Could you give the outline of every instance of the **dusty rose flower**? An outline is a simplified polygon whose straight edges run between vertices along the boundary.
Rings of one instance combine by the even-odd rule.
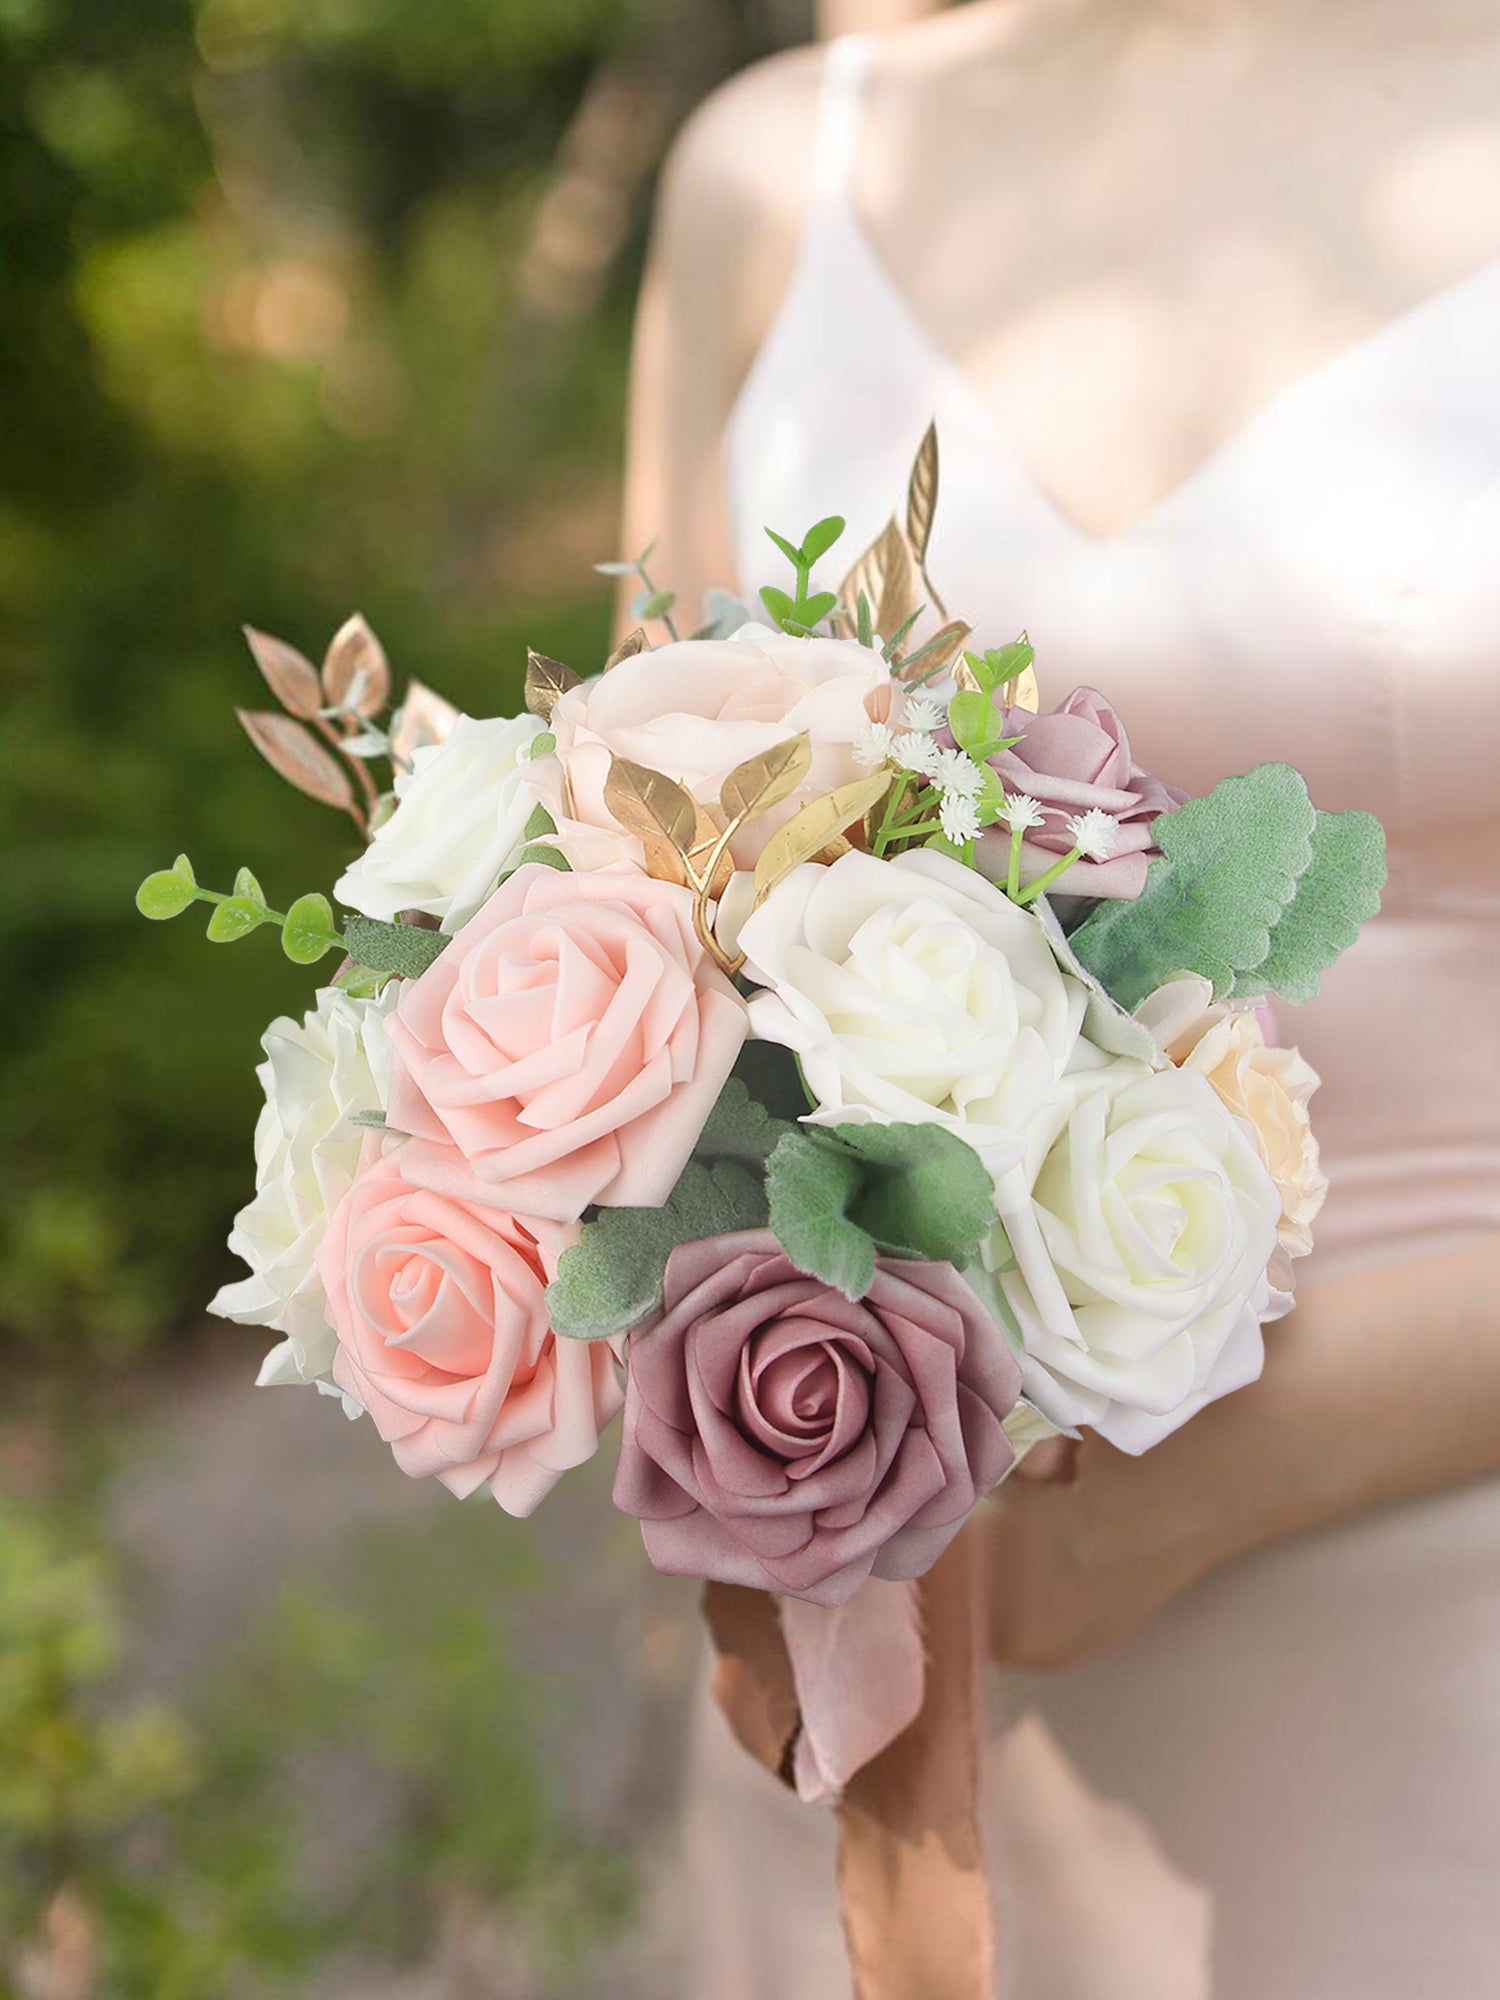
[[[317,1259],[338,1344],[333,1380],[368,1412],[405,1472],[435,1478],[461,1497],[487,1482],[502,1508],[519,1517],[530,1513],[564,1471],[587,1460],[624,1399],[608,1345],[558,1340],[549,1323],[544,1296],[561,1251],[577,1238],[577,1228],[474,1207],[408,1184],[401,1174],[399,1149],[385,1151],[371,1139],[360,1171],[333,1217]]]
[[[624,832],[603,801],[613,755],[675,778],[712,814],[723,780],[735,766],[805,730],[812,741],[812,764],[804,785],[738,835],[732,850],[737,867],[750,868],[772,831],[812,798],[863,775],[853,741],[868,722],[888,722],[899,692],[881,655],[853,642],[799,638],[757,629],[754,635],[721,642],[684,641],[639,654],[562,696],[550,716],[557,753],[532,767],[533,780],[559,826],[558,844],[578,868],[643,863],[642,843]]]
[[[1312,1228],[1328,1191],[1307,1106],[1321,1079],[1297,1049],[1268,1046],[1259,1012],[1214,1002],[1210,982],[1196,975],[1185,975],[1150,995],[1136,1011],[1164,1052],[1176,1065],[1201,1070],[1223,1102],[1246,1126],[1283,1202],[1277,1241],[1286,1258],[1301,1257],[1312,1249]],[[1273,1286],[1289,1291],[1289,1278],[1273,1269]]]
[[[532,862],[515,872],[420,977],[405,987],[389,1027],[394,1057],[387,1122],[413,1138],[400,1155],[409,1182],[518,1213],[572,1222],[591,1204],[656,1207],[670,1194],[747,1033],[744,1004],[695,936],[690,892],[640,875],[571,875]]]
[[[1026,792],[1042,810],[1042,825],[1027,834],[1022,847],[1022,879],[1041,873],[1075,844],[1068,820],[1093,809],[1107,814],[1118,826],[1118,838],[1108,860],[1078,860],[1051,891],[1051,895],[1132,899],[1142,894],[1148,865],[1156,851],[1151,840],[1151,825],[1156,816],[1183,803],[1185,792],[1151,776],[1134,763],[1123,721],[1103,696],[1088,688],[1077,688],[1054,712],[1036,717],[1019,708],[1005,711],[1005,734],[1023,737],[1012,749],[998,753],[990,762],[1008,792]],[[1003,826],[984,833],[976,850],[977,864],[993,879],[1002,880],[1008,867],[1011,835]]]
[[[956,1533],[980,1496],[1000,1482],[1015,1457],[1002,1426],[1020,1391],[1020,1369],[988,1312],[949,1264],[879,1260],[870,1292],[857,1304],[797,1270],[765,1229],[691,1243],[674,1250],[666,1271],[663,1309],[631,1334],[624,1438],[613,1496],[620,1509],[641,1519],[648,1556],[661,1571],[767,1588],[829,1606],[844,1602],[869,1575],[901,1581],[924,1574]]]

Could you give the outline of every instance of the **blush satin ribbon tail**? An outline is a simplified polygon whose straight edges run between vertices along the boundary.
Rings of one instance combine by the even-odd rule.
[[[718,1655],[713,1692],[740,1743],[781,1781],[812,1797],[838,1797],[840,1899],[856,2000],[993,2000],[995,1973],[991,1906],[978,1825],[982,1627],[975,1536],[967,1529],[916,1586],[881,1586],[857,1618],[796,1606],[739,1586],[708,1584],[704,1607]],[[926,1657],[913,1678],[908,1652],[919,1644]]]

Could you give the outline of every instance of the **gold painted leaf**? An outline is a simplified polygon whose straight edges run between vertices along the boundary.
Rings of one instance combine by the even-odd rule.
[[[649,642],[643,628],[637,627],[621,641],[609,656],[604,665],[603,671],[607,672],[627,659],[649,649]]]
[[[621,826],[644,841],[660,837],[685,857],[696,840],[697,820],[696,804],[686,790],[664,774],[614,756],[604,790],[604,804]]]
[[[1025,669],[1012,681],[1007,683],[1001,691],[1007,705],[1024,709],[1033,714],[1039,713],[1040,707],[1039,688],[1033,662],[1029,662]],[[1024,630],[1020,635],[1018,643],[1026,646],[1030,644],[1028,635]]]
[[[316,716],[324,705],[318,673],[311,663],[297,648],[247,625],[244,633],[258,667],[272,693],[290,715],[308,719]]]
[[[343,705],[358,678],[357,700],[352,704],[362,716],[373,717],[385,707],[390,694],[390,670],[384,648],[363,617],[356,613],[339,628],[328,648],[322,667],[322,684],[327,706]]]
[[[951,666],[972,635],[972,627],[962,620],[953,620],[943,626],[907,660],[896,669],[896,677],[902,681],[912,678],[924,681],[937,678]],[[954,679],[963,687],[973,680],[972,674],[960,657],[957,665],[953,667]]]
[[[306,795],[335,808],[359,815],[349,775],[327,750],[302,724],[278,713],[236,709],[238,719],[261,756],[289,783]]]
[[[962,692],[983,693],[982,685],[965,658],[960,659],[953,670],[953,678],[958,689]]]
[[[694,805],[696,818],[694,840],[688,858],[694,872],[700,879],[721,836],[721,829],[695,798]],[[734,863],[727,846],[715,868],[708,889],[710,897],[718,898],[723,894],[734,871]]]
[[[686,888],[694,888],[696,884],[687,858],[667,841],[658,830],[641,836],[645,853],[646,871],[652,878]]]
[[[875,631],[884,637],[893,633],[918,606],[916,594],[916,572],[904,534],[893,518],[856,562],[840,586],[840,598],[849,629],[858,629],[858,597],[863,590],[869,604]]]
[[[392,724],[391,749],[393,759],[400,765],[409,764],[415,750],[444,742],[457,718],[458,710],[444,698],[417,679],[408,683],[405,696]]]
[[[817,857],[833,841],[880,802],[893,783],[894,774],[886,769],[846,784],[807,804],[771,836],[755,865],[755,883],[757,904],[794,868]]]
[[[581,684],[580,678],[572,669],[529,648],[524,698],[526,710],[544,720],[550,720],[553,708],[563,693]]]
[[[727,821],[734,820],[742,823],[760,815],[786,799],[803,782],[810,769],[812,755],[810,737],[805,731],[736,766],[723,781],[719,802]]]
[[[936,422],[930,423],[919,447],[909,480],[906,511],[906,537],[918,563],[924,563],[929,549],[939,490],[939,454]]]

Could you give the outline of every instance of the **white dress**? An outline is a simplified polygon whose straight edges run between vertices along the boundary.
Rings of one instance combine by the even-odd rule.
[[[1500,262],[1409,312],[1286,390],[1143,519],[1110,536],[1087,536],[1041,494],[964,375],[943,357],[875,253],[846,199],[867,45],[849,40],[830,51],[819,140],[815,198],[792,286],[731,418],[726,454],[742,584],[776,577],[764,524],[795,534],[834,510],[849,516],[848,554],[868,542],[895,502],[927,419],[939,421],[944,483],[931,566],[948,602],[995,642],[1029,630],[1045,699],[1097,683],[1123,711],[1140,762],[1195,791],[1268,757],[1298,764],[1322,807],[1374,809],[1387,826],[1393,867],[1382,916],[1284,1028],[1324,1077],[1315,1110],[1333,1192],[1300,1289],[1379,1260],[1430,1253],[1500,1228],[1500,893],[1500,842]],[[1101,1661],[1054,1676],[1000,1676],[987,1805],[1009,2000],[1487,2000],[1500,1986],[1500,1486],[1489,1482],[1289,1541],[1223,1567]],[[734,1751],[705,1705],[687,1818],[701,1944],[693,2000],[833,2000],[847,1994],[831,1882],[831,1827]]]

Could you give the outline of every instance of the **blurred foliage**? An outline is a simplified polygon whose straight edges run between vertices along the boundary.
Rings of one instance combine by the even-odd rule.
[[[253,2000],[298,1989],[352,1950],[389,1964],[426,1952],[452,1910],[492,1909],[540,1978],[565,1973],[630,1911],[633,1881],[625,1856],[568,1822],[543,1759],[545,1691],[516,1659],[508,1622],[546,1580],[518,1537],[497,1546],[491,1509],[467,1509],[437,1547],[391,1539],[353,1554],[334,1593],[297,1580],[180,1712],[155,1702],[121,1700],[123,1585],[95,1545],[88,1523],[0,1500],[0,1991],[107,1993],[121,2000]]]
[[[52,1351],[135,1348],[194,1309],[228,1270],[223,1233],[249,1188],[256,1041],[272,1015],[306,1006],[311,983],[262,938],[222,961],[189,924],[157,931],[134,916],[134,884],[185,846],[214,881],[253,865],[271,901],[334,876],[349,850],[345,824],[279,785],[241,738],[231,711],[261,695],[236,627],[247,619],[316,652],[351,609],[365,611],[397,667],[488,713],[517,702],[526,641],[583,663],[599,656],[609,610],[588,560],[612,554],[624,345],[649,178],[674,119],[726,70],[798,30],[800,9],[729,0],[0,0],[0,631],[5,729],[4,1044],[0,1136],[10,1192],[0,1219],[0,1311],[10,1332]]]

